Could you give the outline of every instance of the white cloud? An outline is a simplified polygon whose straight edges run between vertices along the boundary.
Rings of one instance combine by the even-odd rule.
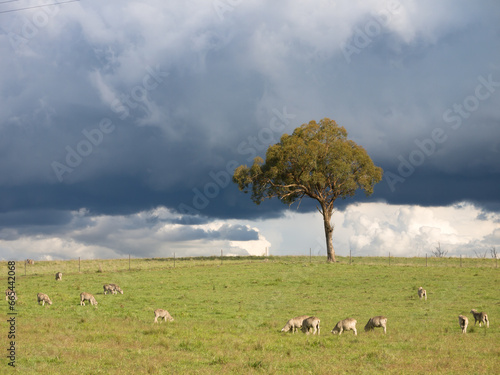
[[[87,217],[84,210],[72,212],[72,218],[65,224],[58,224],[57,233],[52,233],[48,228],[38,225],[23,232],[7,228],[0,230],[0,259],[32,258],[37,259],[111,258],[122,257],[130,254],[136,257],[172,257],[175,251],[176,256],[207,256],[220,254],[222,248],[225,255],[262,255],[270,244],[259,232],[257,228],[244,225],[234,220],[226,221],[201,219],[199,224],[186,223],[184,218],[163,207],[159,207],[153,210],[125,216],[110,216],[106,215]],[[188,218],[188,220],[195,220],[198,218]]]
[[[381,203],[350,205],[343,214],[343,227],[349,235],[349,246],[356,255],[386,255],[390,252],[397,256],[422,256],[426,253],[430,255],[440,243],[443,250],[447,250],[449,255],[470,254],[473,249],[487,248],[496,244],[490,237],[499,227],[497,215],[489,220],[482,220],[478,217],[483,211],[471,204],[464,203],[446,207],[392,206]]]
[[[334,247],[338,255],[348,255],[350,249],[355,256],[386,256],[389,252],[395,256],[425,256],[426,252],[430,256],[439,242],[442,249],[447,251],[450,256],[466,255],[474,256],[474,250],[485,249],[500,245],[500,215],[491,213],[484,220],[479,217],[484,213],[481,209],[471,204],[465,203],[444,207],[427,207],[404,205],[390,205],[383,203],[362,203],[348,206],[345,210],[335,212],[333,218],[334,230],[333,237]],[[293,254],[298,255],[308,255],[310,248],[314,255],[326,255],[322,218],[318,212],[303,214],[289,210],[283,218],[263,221],[254,224],[271,244],[271,253],[277,255]]]
[[[230,244],[231,248],[241,249],[249,255],[261,256],[269,254],[271,243],[262,236],[259,232],[259,240],[243,241],[231,241]],[[238,253],[228,254],[229,255],[238,255]]]
[[[88,218],[83,211],[73,212],[71,222],[57,234],[16,234],[15,230],[7,229],[0,230],[0,258],[9,259],[18,257],[39,259],[96,258],[126,257],[129,253],[136,257],[160,257],[183,256],[219,255],[221,248],[225,255],[263,255],[268,250],[270,255],[310,255],[326,255],[322,218],[317,212],[303,214],[289,209],[282,218],[255,221],[235,220],[205,220],[198,224],[187,224],[184,218],[163,207],[159,207],[154,210],[126,216],[103,216]],[[348,256],[350,248],[355,256],[386,256],[389,252],[394,256],[430,256],[438,244],[451,256],[466,255],[475,256],[475,250],[484,252],[493,247],[500,247],[500,215],[491,213],[487,215],[479,208],[471,204],[464,203],[446,207],[426,207],[377,203],[362,203],[348,206],[345,210],[335,212],[333,217],[334,231],[334,245],[337,255]]]

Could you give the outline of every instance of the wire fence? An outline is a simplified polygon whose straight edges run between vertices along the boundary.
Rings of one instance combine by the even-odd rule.
[[[221,250],[221,256],[197,257],[180,257],[154,258],[137,258],[130,256],[120,259],[80,259],[36,261],[32,265],[25,260],[16,262],[17,275],[23,276],[52,273],[57,268],[58,272],[67,273],[115,272],[134,271],[153,269],[170,269],[192,267],[218,267],[228,264],[234,265],[260,262],[264,263],[268,262],[290,264],[310,263],[315,264],[326,264],[326,256],[314,256],[310,254],[306,256],[225,256]],[[370,257],[364,256],[336,256],[336,262],[330,266],[377,266],[400,267],[444,267],[467,268],[498,268],[498,258],[449,257],[431,257],[427,255],[423,257],[395,257],[389,253],[385,256]],[[7,264],[7,260],[1,262]]]

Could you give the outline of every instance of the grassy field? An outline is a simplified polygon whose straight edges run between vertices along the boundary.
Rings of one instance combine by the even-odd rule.
[[[267,261],[257,258],[227,258],[222,262],[215,257],[208,259],[176,259],[175,268],[172,259],[132,259],[130,269],[128,260],[57,261],[38,262],[24,270],[24,264],[18,264],[16,286],[19,297],[16,307],[16,369],[9,368],[6,356],[0,363],[0,373],[103,374],[220,374],[271,373],[324,374],[341,373],[364,374],[497,374],[500,364],[500,283],[499,270],[491,260],[466,259],[461,268],[458,259],[440,263],[435,258],[431,267],[425,267],[425,258],[397,258],[393,259],[373,258],[342,258],[335,264],[324,264],[324,258],[272,257]],[[287,334],[279,332],[289,318],[304,314],[316,315],[321,319],[321,335]],[[336,322],[347,317],[358,319],[358,337],[348,332],[339,337],[330,333]],[[383,314],[389,318],[387,336],[380,329],[365,334],[363,328],[370,317]],[[470,308],[488,312],[490,319],[490,329],[475,327]],[[8,304],[4,301],[2,325],[4,354],[9,347]],[[165,308],[176,318],[174,322],[153,324],[155,308]],[[97,308],[79,305],[79,294],[83,291],[94,294],[99,304]],[[118,283],[124,291],[123,295],[103,295],[103,283]],[[465,314],[471,321],[467,335],[462,335],[458,325],[458,314]],[[47,293],[54,303],[50,306],[41,306],[36,303],[37,292]],[[428,301],[419,300],[416,293],[420,285],[428,290]],[[7,288],[7,262],[0,262],[4,271],[1,278]],[[56,283],[54,275],[58,271],[63,272],[63,280]]]

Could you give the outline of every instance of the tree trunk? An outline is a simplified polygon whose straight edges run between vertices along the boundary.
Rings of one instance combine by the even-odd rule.
[[[335,252],[333,246],[333,242],[332,238],[333,232],[333,227],[331,224],[331,218],[333,210],[329,210],[325,207],[323,207],[322,211],[324,223],[325,235],[326,239],[327,257],[327,262],[331,263],[336,262],[335,256]]]

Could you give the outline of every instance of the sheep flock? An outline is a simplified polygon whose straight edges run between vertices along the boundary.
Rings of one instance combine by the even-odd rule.
[[[306,334],[320,335],[320,320],[318,317],[309,315],[299,315],[288,320],[280,332],[289,332],[294,333],[300,330]],[[348,317],[337,322],[331,331],[332,334],[341,336],[344,332],[352,331],[355,337],[358,333],[356,328],[357,320],[351,317]],[[365,332],[373,331],[376,328],[381,328],[386,335],[387,331],[387,326],[388,318],[383,315],[378,315],[369,318],[364,328]],[[475,309],[469,310],[474,320],[474,326],[479,322],[479,327],[483,326],[488,329],[490,322],[488,316],[485,312],[480,312]],[[154,310],[154,323],[157,323],[159,318],[170,322],[174,321],[174,319],[167,310],[159,308]],[[103,295],[109,294],[114,295],[124,293],[122,289],[116,284],[113,283],[103,284]],[[89,302],[93,306],[97,308],[98,303],[94,295],[86,292],[80,292],[80,305],[85,307],[85,302]],[[464,335],[467,332],[469,321],[466,315],[458,314],[459,327]],[[46,304],[50,306],[54,303],[47,294],[41,292],[37,294],[37,302],[43,306]],[[428,293],[422,286],[417,289],[417,295],[420,300],[427,301]],[[5,290],[6,300],[17,300],[17,293],[9,289]],[[56,272],[55,281],[62,281],[62,272]],[[27,264],[34,264],[34,261],[28,259]]]

